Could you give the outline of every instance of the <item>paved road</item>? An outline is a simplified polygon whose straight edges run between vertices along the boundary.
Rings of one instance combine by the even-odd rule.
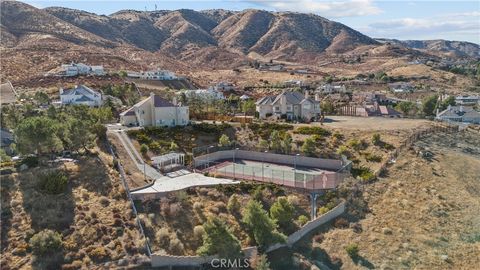
[[[145,172],[146,176],[152,179],[158,179],[162,177],[162,174],[158,172],[155,168],[146,163],[138,152],[133,145],[130,139],[126,133],[122,130],[112,130],[111,132],[115,133],[121,142],[123,146],[134,163],[137,167],[142,173]]]

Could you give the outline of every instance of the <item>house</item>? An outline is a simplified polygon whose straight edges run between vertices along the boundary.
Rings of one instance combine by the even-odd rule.
[[[321,112],[320,107],[320,102],[309,97],[308,91],[304,94],[296,91],[285,91],[276,96],[267,96],[260,99],[256,102],[256,110],[258,113],[260,119],[264,119],[272,115],[282,118],[284,117],[290,120],[299,120],[310,121],[315,120],[319,117]]]
[[[153,80],[174,80],[179,78],[173,72],[166,70],[156,69],[158,70],[153,70],[149,71],[141,72],[139,76],[140,79]]]
[[[287,87],[300,87],[304,86],[304,82],[300,80],[288,80],[284,82],[284,85]]]
[[[62,64],[61,66],[62,72],[60,73],[64,76],[70,77],[74,76],[83,75],[96,75],[100,76],[105,75],[104,71],[103,66],[91,66],[81,63],[76,63],[72,62],[71,64]]]
[[[218,91],[233,91],[235,88],[233,84],[229,82],[218,82],[213,88]]]
[[[16,91],[10,81],[7,82],[0,85],[0,100],[1,104],[7,104],[14,103],[16,100],[18,95]]]
[[[207,89],[203,89],[185,90],[179,93],[183,93],[188,98],[197,97],[203,99],[214,99],[221,100],[225,99],[223,93],[219,91],[212,87],[211,87]]]
[[[325,84],[323,85],[318,87],[315,92],[323,94],[342,93],[347,93],[347,89],[346,89],[345,85],[337,85],[329,84]]]
[[[458,105],[467,105],[471,106],[475,105],[480,104],[480,97],[478,96],[456,96],[455,99],[455,104]]]
[[[120,123],[125,126],[186,126],[189,122],[189,107],[176,104],[176,100],[171,102],[155,94],[151,93],[149,97],[139,102],[120,114]]]
[[[449,121],[462,122],[467,123],[480,124],[480,112],[475,111],[472,107],[456,106],[448,106],[448,108],[441,112],[437,113],[436,119],[444,121]]]
[[[84,85],[75,85],[75,87],[71,89],[64,90],[63,88],[60,88],[60,100],[62,105],[67,105],[71,104],[78,105],[83,104],[91,107],[96,106],[101,106],[103,102],[102,101],[102,94]]]
[[[413,92],[414,90],[414,85],[413,87],[410,83],[402,82],[398,82],[394,83],[390,83],[389,86],[390,90],[394,93],[402,93]]]

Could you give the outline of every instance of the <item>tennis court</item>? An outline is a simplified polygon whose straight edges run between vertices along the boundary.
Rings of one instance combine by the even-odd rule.
[[[292,187],[308,189],[327,189],[336,187],[340,179],[335,172],[323,170],[318,168],[304,167],[298,167],[272,163],[247,160],[236,160],[235,162],[229,161],[210,162],[203,171],[218,177],[227,177],[237,179],[251,180],[277,184]]]

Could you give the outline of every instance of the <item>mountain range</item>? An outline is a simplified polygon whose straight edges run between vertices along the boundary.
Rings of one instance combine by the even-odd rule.
[[[451,52],[460,56],[479,56],[480,46],[472,43],[453,41],[402,41],[371,38],[347,26],[316,15],[288,12],[272,12],[259,10],[230,11],[221,9],[197,11],[185,9],[177,10],[144,11],[122,10],[107,16],[67,8],[55,7],[40,9],[18,1],[1,1],[1,46],[8,48],[37,45],[46,40],[64,41],[68,44],[94,46],[108,49],[124,47],[164,54],[177,59],[187,59],[203,55],[206,59],[218,57],[230,58],[257,55],[271,59],[292,59],[310,56],[316,57],[321,54],[338,54],[345,53],[362,46],[378,46],[386,42],[409,48],[443,52]]]

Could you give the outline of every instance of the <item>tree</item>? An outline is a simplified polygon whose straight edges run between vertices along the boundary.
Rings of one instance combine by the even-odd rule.
[[[241,206],[239,201],[238,199],[238,195],[236,194],[232,194],[234,195],[231,195],[228,201],[227,208],[228,211],[232,214],[237,214],[240,210]]]
[[[303,153],[308,156],[314,156],[315,154],[316,148],[315,141],[311,138],[307,138],[301,147],[302,154]]]
[[[44,92],[39,91],[34,94],[34,100],[40,104],[49,104],[50,100],[48,95]]]
[[[271,148],[274,152],[278,152],[276,153],[282,152],[282,140],[280,134],[280,132],[276,130],[273,130],[270,136],[270,150]]]
[[[141,154],[145,156],[147,154],[148,150],[149,150],[147,145],[146,144],[142,144],[140,147],[140,150]]]
[[[413,102],[407,101],[402,101],[396,105],[396,109],[400,111],[406,115],[409,115],[414,107],[415,109],[415,104]]]
[[[261,248],[265,248],[272,244],[285,242],[286,238],[285,236],[277,231],[277,225],[275,221],[269,217],[267,212],[263,209],[261,204],[257,201],[253,200],[250,200],[242,213],[242,221],[246,224],[247,228],[254,238],[256,242]]]
[[[270,209],[270,215],[282,228],[287,229],[291,228],[293,215],[295,210],[295,207],[289,202],[285,196],[280,196],[282,197],[278,197],[277,201],[273,203],[273,204]]]
[[[242,111],[244,112],[244,116],[246,116],[248,114],[253,114],[255,112],[256,106],[253,100],[247,100],[242,103]]]
[[[266,255],[265,254],[261,254],[263,255],[258,256],[256,261],[255,264],[255,270],[270,270],[270,263],[269,263]]]
[[[335,109],[333,103],[331,101],[327,100],[323,101],[322,101],[321,105],[320,105],[322,113],[327,114],[331,114],[333,113]]]
[[[47,117],[42,116],[38,117],[31,117],[23,119],[19,124],[15,131],[17,142],[17,148],[20,153],[25,154],[33,153],[42,154],[46,152],[56,151],[61,150],[63,145],[57,133],[59,130],[59,125],[53,120]]]
[[[456,104],[455,100],[455,96],[450,96],[441,102],[441,103],[439,107],[439,110],[442,111],[448,108],[448,106],[455,106]]]
[[[217,255],[221,258],[239,258],[241,255],[241,246],[239,241],[228,229],[225,223],[216,217],[210,217],[207,221],[203,226],[205,232],[203,236],[203,244],[197,251],[198,254],[203,256],[212,255]]]
[[[31,237],[29,241],[29,244],[34,254],[39,255],[55,254],[57,252],[62,248],[62,239],[60,234],[54,231],[48,229],[39,232]]]
[[[269,148],[269,142],[266,140],[260,138],[259,140],[259,144],[258,145],[260,149],[264,150],[268,150]]]
[[[66,125],[68,131],[63,134],[67,136],[62,136],[64,141],[64,146],[70,150],[77,151],[82,148],[86,151],[92,146],[95,139],[95,134],[91,133],[92,126],[87,121],[81,120],[76,119],[70,116],[67,123],[63,123]]]
[[[291,151],[292,146],[292,142],[293,140],[291,135],[287,132],[285,132],[282,137],[281,146],[282,144],[282,152],[286,154],[289,154]]]
[[[228,146],[232,143],[231,142],[229,138],[226,134],[222,134],[222,135],[219,139],[219,146],[226,147],[224,146]]]
[[[433,95],[423,99],[422,104],[422,109],[423,113],[427,116],[431,116],[435,114],[436,105],[437,105],[438,96],[437,95]]]

